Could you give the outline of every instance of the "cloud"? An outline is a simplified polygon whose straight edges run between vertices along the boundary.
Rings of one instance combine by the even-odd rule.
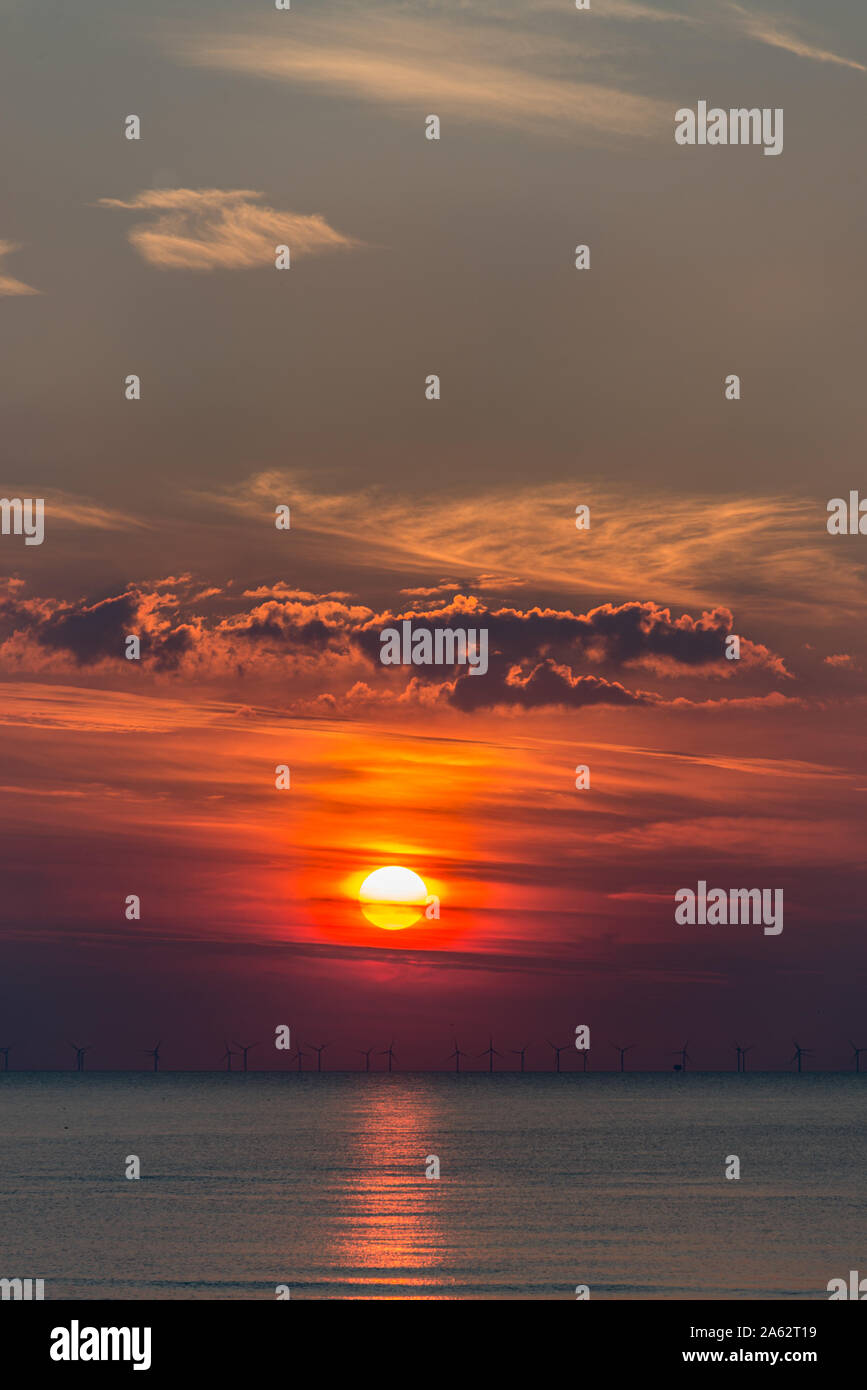
[[[511,668],[503,681],[491,684],[477,678],[462,676],[457,679],[451,692],[450,703],[465,712],[499,706],[518,706],[525,709],[548,707],[578,708],[593,705],[644,705],[660,703],[659,697],[649,692],[629,690],[620,683],[592,676],[574,676],[569,668],[546,659],[532,669],[525,677],[518,668]]]
[[[523,586],[524,580],[514,575],[505,576],[482,574],[473,578],[467,577],[458,581],[444,579],[435,585],[401,588],[400,593],[402,597],[420,600],[449,594],[453,596],[461,591],[470,591],[478,593],[489,591],[498,592],[507,592]]]
[[[843,66],[867,73],[867,67],[860,63],[833,53],[802,37],[773,17],[757,13],[750,13],[740,5],[732,2],[727,8],[734,18],[738,28],[749,37],[759,42],[811,60]]]
[[[235,598],[190,576],[129,586],[121,593],[94,600],[23,596],[21,584],[9,585],[0,602],[0,656],[9,671],[126,671],[125,638],[134,633],[141,641],[140,671],[147,674],[232,684],[247,677],[283,684],[291,674],[294,706],[322,713],[362,704],[430,706],[439,703],[467,712],[479,708],[672,704],[673,700],[643,689],[629,690],[615,675],[629,671],[650,671],[669,680],[681,677],[702,681],[752,675],[777,680],[790,678],[782,659],[741,635],[741,661],[732,664],[724,656],[733,616],[724,608],[679,617],[653,603],[604,604],[585,613],[548,609],[488,608],[480,598],[460,594],[442,607],[391,613],[324,595],[289,590],[293,596],[269,597],[237,611],[256,591]],[[484,677],[470,677],[465,667],[415,667],[387,672],[380,662],[381,631],[407,617],[422,625],[453,628],[484,627],[489,633],[489,673]],[[206,597],[207,616],[196,606]]]
[[[161,269],[186,269],[198,271],[257,268],[274,265],[276,244],[288,244],[291,253],[312,254],[358,247],[361,243],[333,229],[323,217],[276,210],[257,202],[264,195],[250,190],[193,189],[176,188],[143,191],[130,201],[107,198],[99,199],[99,206],[154,213],[153,221],[132,226],[128,239],[145,261]]]
[[[719,496],[635,489],[626,496],[605,481],[584,480],[579,493],[559,482],[493,487],[479,493],[401,492],[381,486],[350,492],[330,491],[326,478],[270,469],[211,494],[193,493],[194,500],[249,519],[258,527],[277,503],[292,502],[293,529],[320,540],[324,558],[332,556],[335,540],[348,543],[359,563],[399,577],[400,587],[423,599],[447,592],[451,576],[485,576],[485,589],[495,591],[492,576],[502,577],[502,595],[521,585],[574,595],[625,597],[646,593],[688,607],[749,602],[750,612],[776,621],[782,611],[789,619],[859,621],[863,616],[863,578],[857,556],[828,544],[826,498],[753,495]],[[591,507],[591,530],[577,533],[574,508],[579,501]],[[409,575],[419,575],[418,587],[407,583]]]
[[[19,249],[19,244],[11,241],[0,241],[0,296],[20,296],[41,294],[40,291],[13,277],[3,273],[2,264],[3,258]]]
[[[730,675],[734,664],[726,659],[726,641],[734,626],[731,611],[722,607],[702,613],[697,620],[686,614],[674,619],[670,610],[650,601],[600,605],[586,613],[535,607],[526,611],[507,607],[490,610],[477,598],[458,594],[450,603],[423,611],[376,613],[360,632],[356,640],[371,657],[379,659],[381,629],[409,617],[414,623],[436,626],[483,626],[489,631],[489,645],[499,656],[504,669],[512,663],[541,656],[579,658],[597,665],[607,662],[619,668],[648,665],[660,673],[670,674],[679,667]],[[741,666],[764,667],[780,678],[789,676],[782,661],[766,648],[741,637]]]
[[[521,611],[510,607],[490,610],[477,598],[458,594],[451,603],[424,611],[377,613],[351,637],[375,665],[379,664],[382,630],[409,618],[417,626],[453,629],[484,628],[488,634],[488,675],[472,675],[464,668],[412,667],[416,681],[441,682],[445,673],[455,678],[443,688],[449,704],[464,711],[501,706],[539,707],[543,706],[580,707],[593,704],[642,705],[661,703],[662,697],[646,691],[634,691],[598,672],[605,666],[616,671],[643,669],[668,678],[687,673],[694,678],[727,678],[749,669],[762,670],[776,679],[790,679],[782,658],[741,636],[741,654],[738,663],[726,659],[727,639],[733,628],[732,614],[725,607],[702,613],[697,620],[686,613],[675,619],[669,610],[651,602],[602,605],[586,613],[536,608]]]
[[[597,54],[585,41],[566,50],[562,42],[497,22],[474,24],[450,19],[420,19],[403,11],[381,14],[348,6],[323,18],[310,14],[295,19],[289,37],[244,32],[172,33],[166,41],[170,55],[180,63],[319,88],[329,93],[416,112],[436,112],[444,122],[455,118],[568,138],[579,134],[607,143],[613,137],[648,137],[670,122],[670,105],[636,94],[629,84],[599,82]],[[592,64],[593,81],[574,76],[575,64]]]
[[[123,635],[130,631],[136,611],[134,596],[130,593],[91,605],[81,605],[62,609],[48,616],[40,626],[38,639],[42,645],[64,650],[74,655],[77,662],[82,665],[91,664],[101,657],[123,655]]]
[[[604,0],[594,16],[595,22],[668,24],[710,33],[719,38],[744,37],[810,60],[842,66],[864,72],[867,68],[862,64],[829,51],[817,41],[806,38],[776,16],[748,10],[736,0],[723,1],[722,8],[719,0],[691,0],[695,7],[689,15],[636,0]],[[540,13],[562,13],[562,0],[537,0],[532,9]]]
[[[46,532],[87,529],[102,531],[128,531],[132,529],[147,531],[152,529],[151,523],[88,498],[52,489],[44,489],[31,479],[26,482],[20,479],[4,482],[4,495],[21,497],[38,495],[44,502]]]
[[[130,514],[121,512],[91,500],[47,489],[44,494],[46,519],[50,517],[52,528],[60,526],[111,531],[118,530],[125,531],[131,528],[149,530],[151,525]]]

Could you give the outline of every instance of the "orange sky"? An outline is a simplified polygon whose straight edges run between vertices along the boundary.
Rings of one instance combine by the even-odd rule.
[[[654,1065],[689,1034],[709,1064],[728,1064],[731,1037],[748,1030],[770,1066],[803,1028],[833,1057],[862,1014],[866,538],[827,534],[827,502],[863,485],[864,197],[857,179],[867,50],[861,5],[687,4],[607,3],[591,17],[559,5],[323,1],[276,18],[223,0],[184,7],[88,0],[58,16],[48,44],[36,9],[16,13],[15,61],[3,92],[19,144],[0,236],[5,495],[45,499],[45,543],[0,536],[0,718],[4,726],[1,1016],[34,1065],[55,1065],[66,1034],[93,1031],[93,1065],[139,1065],[140,1047],[163,1035],[174,1064],[214,1065],[226,1034],[271,1037],[278,1022],[332,1043],[331,1065],[357,1065],[357,1047],[395,1040],[403,1065],[437,1066],[452,1047],[531,1041],[547,1063],[546,1038],[591,1023],[599,1067],[621,1031],[641,1035],[635,1065]],[[786,109],[786,151],[681,149],[672,138],[674,110],[703,98]],[[784,889],[786,930],[774,939],[751,927],[692,934],[674,926],[674,892],[699,883]],[[490,631],[490,672],[384,667],[377,659],[382,628],[404,619]],[[412,867],[441,900],[441,917],[399,933],[377,931],[348,890],[388,862]],[[142,141],[121,134],[132,90],[141,106]],[[274,245],[292,242],[291,271],[274,269]],[[98,33],[115,35],[109,88]],[[142,896],[142,922],[123,919],[127,894]],[[575,271],[575,244],[592,246],[592,270]],[[442,140],[425,140],[424,116],[441,114]],[[277,765],[291,766],[291,791],[274,790]],[[141,661],[123,659],[128,634],[141,637]],[[736,404],[722,390],[731,371],[744,383]],[[141,399],[124,398],[127,374],[140,375]],[[575,789],[576,765],[590,765],[591,788]],[[275,507],[291,507],[291,529],[275,529]],[[590,530],[575,530],[576,506],[590,507]],[[425,398],[428,374],[440,375],[441,399]],[[26,74],[43,73],[36,105]]]

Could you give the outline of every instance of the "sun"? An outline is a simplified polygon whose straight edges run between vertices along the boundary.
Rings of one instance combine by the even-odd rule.
[[[388,865],[375,870],[366,877],[359,890],[358,896],[364,915],[373,925],[386,930],[401,930],[414,924],[421,918],[429,895],[424,881],[414,871],[398,865]]]

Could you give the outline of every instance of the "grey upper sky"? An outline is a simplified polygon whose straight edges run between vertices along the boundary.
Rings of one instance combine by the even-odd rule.
[[[4,4],[2,112],[9,145],[0,239],[20,247],[3,258],[2,270],[40,293],[2,298],[5,439],[10,473],[125,507],[173,513],[179,472],[189,484],[229,483],[270,467],[301,469],[350,486],[359,480],[460,490],[473,483],[587,476],[710,491],[768,486],[784,492],[848,486],[861,451],[864,200],[862,148],[867,42],[861,5],[643,4],[597,0],[588,14],[563,2],[535,5],[295,3],[287,14],[260,3],[39,3]],[[99,206],[102,199],[129,201],[148,188],[252,190],[265,206],[297,216],[317,214],[359,248],[304,258],[283,278],[272,269],[158,270],[131,247],[127,233],[153,216]],[[698,102],[785,108],[785,153],[773,160],[752,149],[678,149],[672,139],[674,110]],[[117,385],[130,370],[142,375],[146,404],[132,416]],[[419,383],[433,370],[443,377],[443,401],[427,412]],[[720,383],[731,370],[744,381],[740,410],[727,410]],[[573,271],[575,243],[592,245],[591,274]],[[123,139],[123,118],[132,111],[142,118],[141,142]],[[427,112],[441,115],[442,141],[423,140]],[[426,55],[427,84],[411,96],[419,57]]]

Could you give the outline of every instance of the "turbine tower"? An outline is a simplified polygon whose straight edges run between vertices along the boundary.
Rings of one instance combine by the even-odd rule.
[[[802,1057],[810,1054],[814,1050],[800,1047],[795,1040],[794,1044],[795,1048],[795,1052],[789,1062],[797,1061],[797,1068],[799,1075],[802,1070]]]
[[[619,1071],[624,1072],[625,1070],[625,1055],[629,1050],[633,1050],[636,1045],[632,1044],[625,1047],[611,1043],[612,1047],[620,1053],[620,1066]]]
[[[359,1053],[366,1058],[365,1072],[370,1072],[370,1056],[374,1049],[370,1048],[371,1049],[363,1050],[359,1049]]]
[[[511,1049],[510,1051],[515,1055],[519,1055],[521,1059],[520,1069],[521,1073],[525,1071],[525,1054],[528,1049],[528,1045],[525,1044],[521,1049]]]
[[[82,1073],[85,1069],[85,1065],[84,1058],[87,1051],[91,1050],[92,1045],[81,1047],[73,1043],[68,1044],[76,1053],[76,1070]]]
[[[493,1048],[492,1037],[489,1036],[489,1048],[483,1051],[479,1056],[489,1056],[489,1073],[492,1073],[494,1069],[493,1064],[494,1055],[502,1057],[502,1054]]]
[[[853,1051],[855,1058],[855,1071],[860,1073],[860,1054],[863,1052],[867,1052],[867,1047],[858,1047],[849,1039],[849,1044]],[[4,1051],[1,1048],[0,1051]]]
[[[455,1051],[445,1060],[451,1060],[453,1056],[456,1062],[455,1069],[456,1073],[460,1073],[460,1060],[462,1056],[468,1056],[459,1047],[455,1039]]]
[[[11,1044],[0,1048],[0,1055],[2,1055],[4,1064],[2,1070],[7,1073],[9,1069],[9,1052],[15,1044]]]
[[[753,1049],[753,1045],[746,1047],[741,1047],[738,1043],[733,1044],[737,1054],[737,1072],[741,1073],[747,1071],[746,1062],[746,1055]]]
[[[299,1047],[294,1054],[291,1055],[289,1060],[292,1061],[293,1057],[297,1059],[297,1066],[296,1070],[299,1072],[303,1071],[303,1060],[307,1055]]]
[[[253,1048],[259,1045],[258,1042],[244,1046],[235,1040],[233,1040],[243,1055],[243,1065],[242,1069],[245,1074],[248,1070],[248,1052]]]
[[[318,1045],[319,1046],[307,1044],[307,1046],[311,1048],[311,1050],[317,1053],[317,1072],[321,1072],[322,1068],[322,1052],[331,1044],[329,1043]]]
[[[236,1055],[230,1048],[228,1042],[225,1042],[225,1046],[226,1050],[220,1059],[221,1061],[226,1059],[226,1071],[232,1071],[232,1058]]]
[[[390,1074],[393,1068],[393,1039],[388,1047],[380,1052],[378,1055],[383,1055],[388,1057],[388,1064],[387,1069]]]
[[[559,1046],[554,1044],[548,1040],[548,1044],[553,1050],[555,1054],[555,1069],[558,1074],[561,1070],[560,1059],[560,1053],[565,1050],[567,1050],[565,1045]]]
[[[157,1043],[154,1049],[147,1049],[143,1050],[145,1054],[151,1056],[153,1059],[153,1071],[156,1072],[159,1070],[159,1062],[161,1041]]]
[[[677,1055],[681,1057],[681,1069],[686,1072],[686,1063],[689,1058],[688,1049],[688,1039],[681,1050],[675,1050],[669,1055]]]

